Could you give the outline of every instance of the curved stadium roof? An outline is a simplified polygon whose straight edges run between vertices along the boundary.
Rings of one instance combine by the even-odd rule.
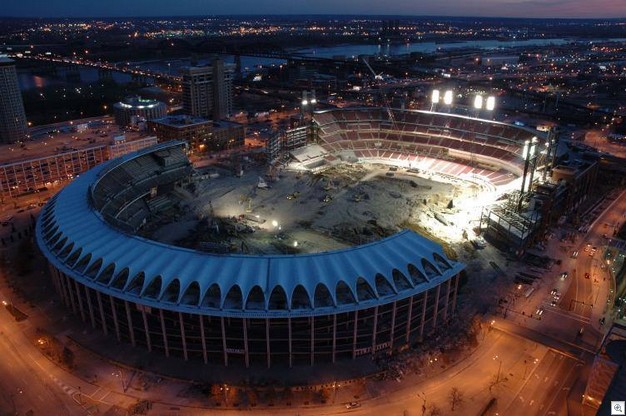
[[[93,206],[89,195],[91,186],[115,167],[155,151],[154,146],[101,165],[83,174],[59,193],[46,205],[37,223],[36,238],[43,253],[57,269],[91,288],[134,302],[166,309],[211,315],[267,317],[320,315],[366,308],[404,298],[437,286],[465,268],[463,264],[447,259],[439,245],[411,231],[406,230],[370,244],[334,251],[300,255],[260,255],[214,254],[164,244],[126,233],[108,223]],[[156,145],[156,151],[181,143]]]

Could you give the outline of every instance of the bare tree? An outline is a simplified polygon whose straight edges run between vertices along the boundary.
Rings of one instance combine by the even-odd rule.
[[[442,410],[438,406],[433,404],[433,405],[430,406],[429,416],[442,416],[443,414]]]
[[[452,387],[451,392],[450,390],[449,398],[452,412],[453,411],[454,411],[456,406],[462,404],[463,400],[464,400],[463,395],[460,390],[456,387]]]

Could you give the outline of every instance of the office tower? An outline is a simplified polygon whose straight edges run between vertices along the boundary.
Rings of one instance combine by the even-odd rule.
[[[17,78],[14,61],[5,57],[0,56],[0,143],[13,143],[24,140],[27,135],[27,123],[21,94]]]
[[[217,120],[229,117],[232,112],[232,82],[234,74],[234,65],[226,64],[220,59],[214,59],[211,65],[186,67],[181,70],[183,81],[183,104],[184,108],[187,113],[196,117],[203,117]]]

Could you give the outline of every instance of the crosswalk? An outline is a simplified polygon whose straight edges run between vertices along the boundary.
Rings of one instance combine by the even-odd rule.
[[[577,314],[573,312],[563,310],[557,307],[555,307],[544,305],[544,311],[547,313],[551,313],[559,316],[577,321],[583,324],[590,324],[590,318],[582,315]]]

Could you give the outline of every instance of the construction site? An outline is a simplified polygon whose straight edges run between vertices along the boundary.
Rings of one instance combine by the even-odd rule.
[[[296,170],[284,165],[279,171],[267,172],[260,166],[248,165],[243,175],[233,175],[231,171],[211,167],[194,176],[193,182],[184,189],[169,195],[178,200],[170,202],[169,207],[150,217],[140,232],[142,236],[165,243],[207,252],[275,255],[316,253],[369,243],[389,236],[403,229],[412,229],[453,249],[455,245],[471,239],[480,219],[480,210],[475,208],[485,191],[477,185],[449,177],[381,164],[361,163],[340,163],[320,171]]]

